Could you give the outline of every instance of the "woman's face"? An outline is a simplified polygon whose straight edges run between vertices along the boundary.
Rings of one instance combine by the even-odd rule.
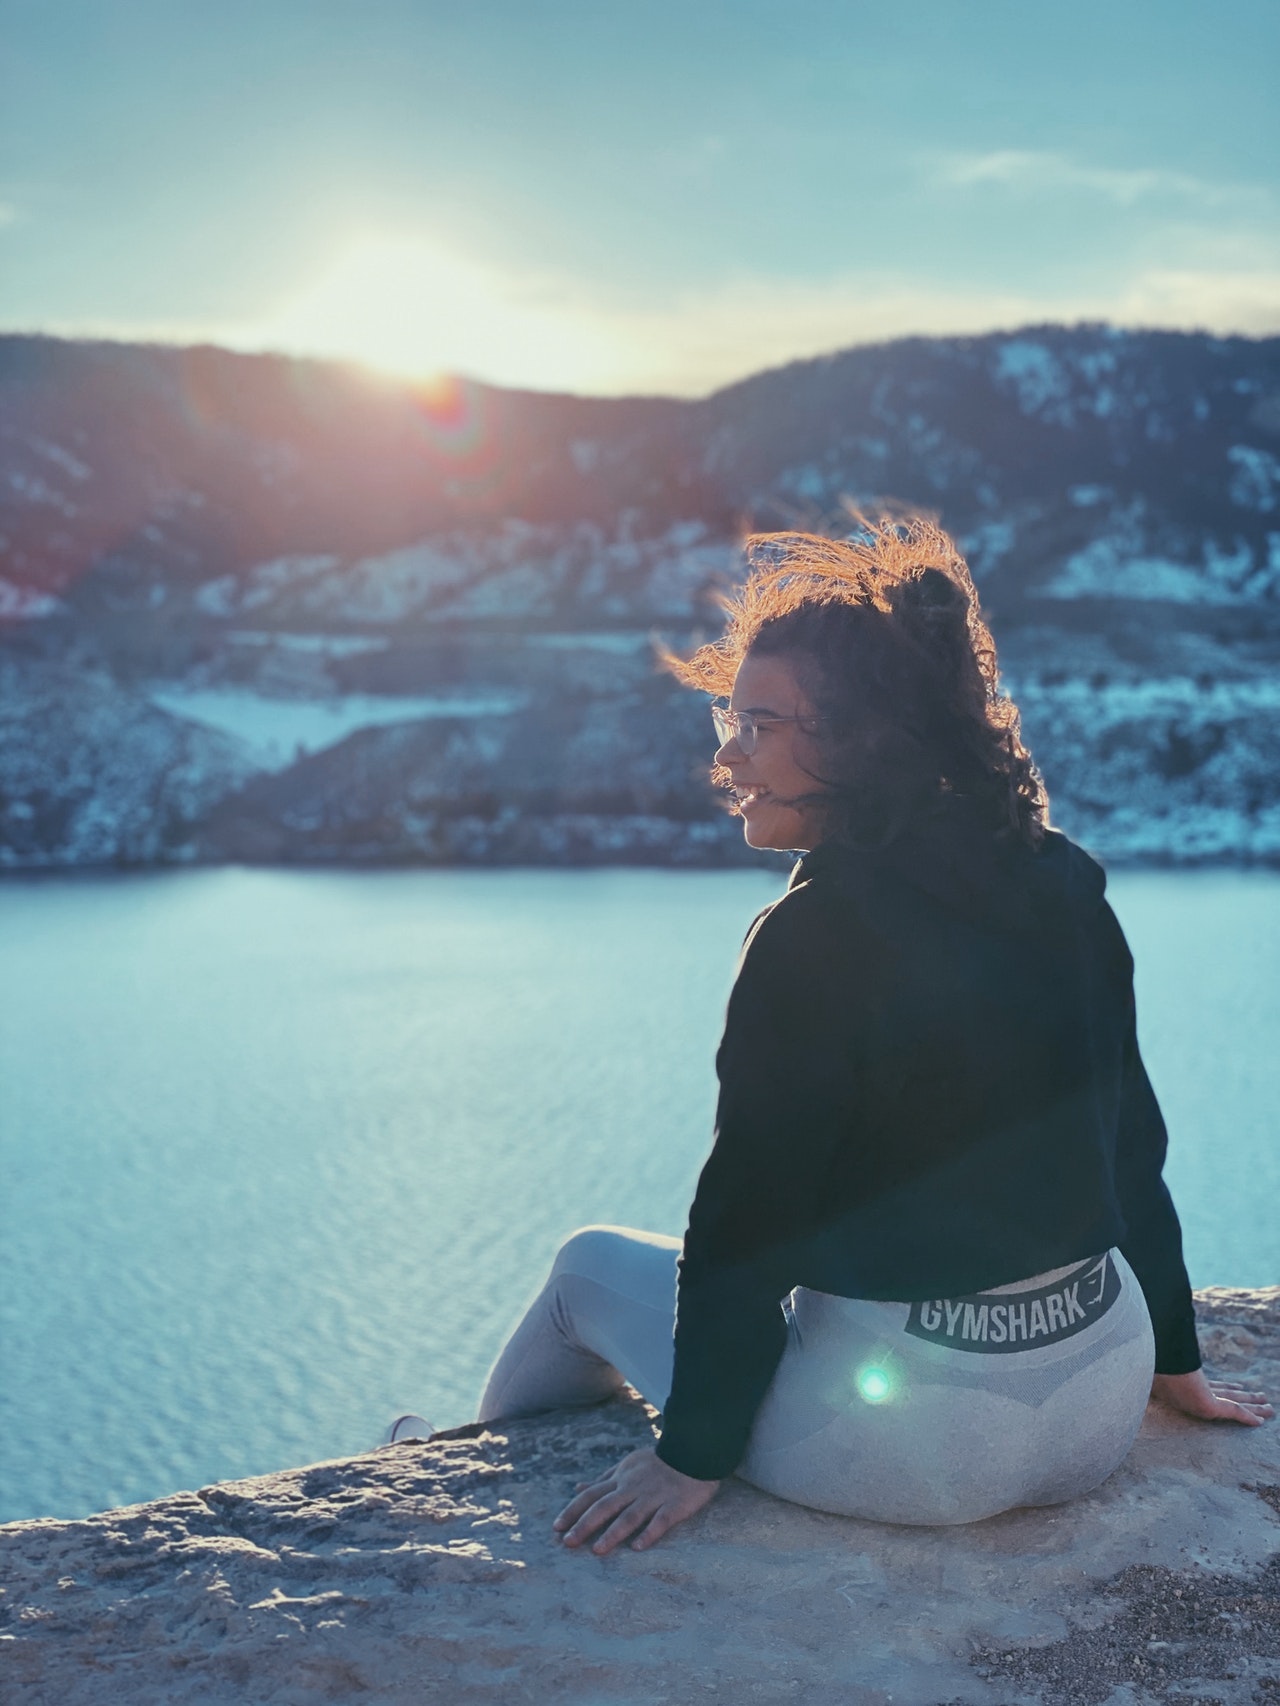
[[[817,716],[811,701],[797,678],[793,661],[783,656],[755,656],[748,651],[737,670],[729,710],[758,720],[755,750],[745,755],[736,734],[717,750],[715,761],[729,771],[748,845],[761,849],[808,850],[822,839],[822,816],[812,805],[792,803],[821,790],[819,753],[816,740],[797,719]]]

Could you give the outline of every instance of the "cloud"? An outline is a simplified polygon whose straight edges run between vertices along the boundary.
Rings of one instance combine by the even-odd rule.
[[[932,165],[934,182],[958,188],[992,184],[1027,193],[1088,192],[1127,208],[1147,199],[1176,199],[1205,208],[1240,208],[1270,204],[1271,192],[1263,185],[1216,183],[1183,173],[1154,168],[1120,168],[1080,164],[1064,154],[1049,151],[1005,150],[982,153],[953,153]]]
[[[1124,324],[1207,329],[1214,332],[1265,336],[1280,333],[1280,266],[1270,268],[1205,270],[1165,268],[1154,268],[1140,274],[1116,296],[1111,317]]]
[[[1112,290],[1047,297],[1040,294],[921,287],[901,278],[848,278],[825,284],[748,282],[687,298],[665,310],[619,318],[613,323],[619,357],[633,369],[626,383],[696,395],[766,367],[859,344],[910,335],[980,334],[1040,322],[1108,321],[1118,325],[1266,335],[1280,332],[1280,269],[1154,269],[1136,273]]]

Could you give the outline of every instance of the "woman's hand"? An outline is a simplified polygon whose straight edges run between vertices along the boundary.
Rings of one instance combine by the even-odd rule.
[[[1248,1390],[1234,1383],[1209,1380],[1201,1369],[1192,1373],[1176,1375],[1155,1375],[1151,1395],[1186,1415],[1209,1421],[1233,1421],[1249,1426],[1257,1426],[1275,1413],[1263,1393]]]
[[[689,1477],[664,1463],[651,1448],[629,1453],[611,1472],[591,1484],[580,1484],[579,1492],[552,1524],[567,1546],[577,1547],[598,1534],[591,1551],[603,1556],[630,1537],[633,1550],[642,1550],[711,1501],[721,1483]]]

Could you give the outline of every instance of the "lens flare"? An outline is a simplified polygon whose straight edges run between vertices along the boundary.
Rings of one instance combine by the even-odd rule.
[[[859,1370],[856,1379],[857,1388],[864,1401],[870,1404],[880,1404],[891,1396],[893,1383],[888,1373],[882,1367],[868,1366]]]
[[[413,390],[424,432],[441,452],[457,458],[465,458],[474,452],[484,436],[483,394],[477,386],[457,376],[442,374],[419,383]]]
[[[451,375],[443,375],[414,386],[411,393],[415,419],[423,448],[444,477],[445,489],[455,496],[488,495],[499,481],[501,460],[492,399],[487,389],[470,380]]]

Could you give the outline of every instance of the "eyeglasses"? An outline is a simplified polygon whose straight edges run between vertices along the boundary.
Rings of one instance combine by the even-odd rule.
[[[712,705],[711,714],[719,745],[723,746],[735,739],[743,756],[750,756],[756,749],[759,728],[767,725],[792,723],[799,724],[819,723],[825,720],[815,715],[793,716],[758,716],[748,713],[739,713],[718,705]]]

